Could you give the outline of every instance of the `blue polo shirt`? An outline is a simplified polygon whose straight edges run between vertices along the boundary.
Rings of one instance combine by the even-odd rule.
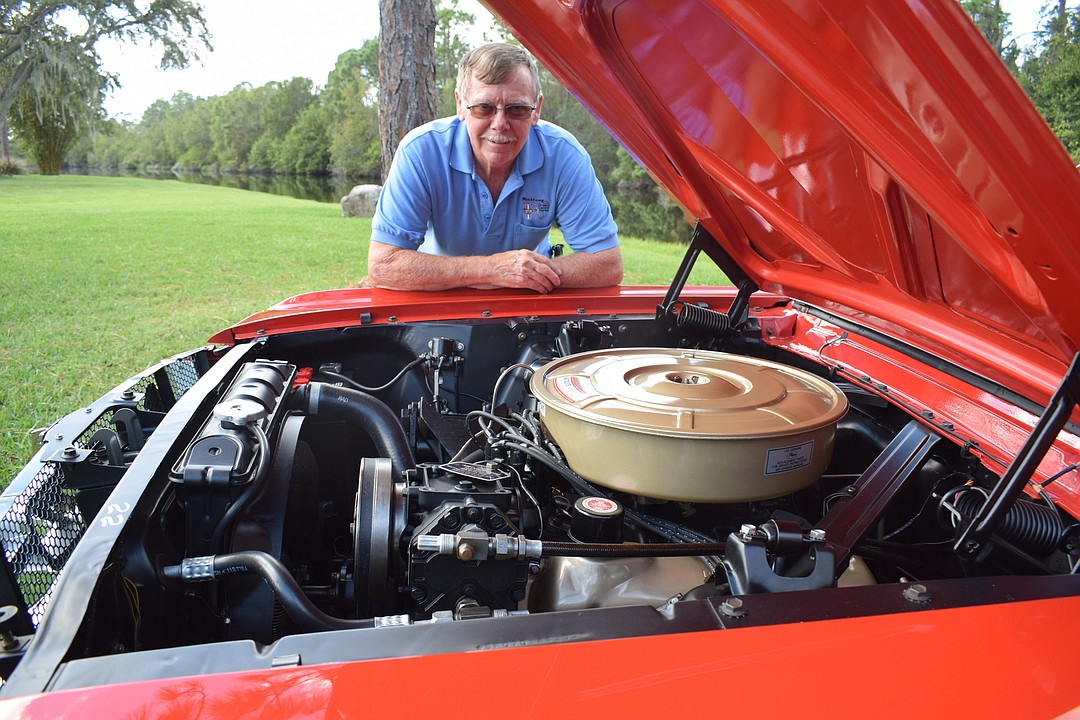
[[[497,202],[477,174],[466,126],[456,117],[435,120],[408,133],[399,145],[372,219],[372,240],[394,246],[441,255],[488,255],[508,250],[531,249],[546,255],[549,248],[548,235],[552,226],[558,227],[575,252],[597,252],[618,246],[616,223],[586,151],[570,133],[555,125],[541,121],[532,128]]]

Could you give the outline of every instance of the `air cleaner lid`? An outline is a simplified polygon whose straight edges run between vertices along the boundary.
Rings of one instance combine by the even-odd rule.
[[[531,380],[531,390],[545,404],[586,422],[642,433],[708,438],[751,438],[810,431],[836,422],[847,410],[847,399],[830,383],[804,371],[760,359],[702,350],[674,350],[654,348],[634,348],[593,351],[556,359],[539,370]]]

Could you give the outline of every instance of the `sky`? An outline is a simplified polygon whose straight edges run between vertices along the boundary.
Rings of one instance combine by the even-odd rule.
[[[245,81],[255,88],[272,81],[283,81],[299,76],[310,78],[318,86],[323,86],[340,53],[362,46],[365,40],[376,37],[379,29],[378,0],[265,0],[201,0],[203,14],[212,37],[213,52],[202,51],[201,60],[182,70],[162,70],[157,66],[161,54],[148,44],[101,42],[96,45],[106,70],[118,75],[121,86],[106,101],[106,110],[110,116],[138,122],[146,108],[158,99],[167,99],[182,91],[197,97],[223,95]],[[491,15],[477,0],[458,0],[459,10],[475,14],[480,28],[490,27]]]
[[[121,86],[105,102],[109,116],[137,122],[146,108],[158,99],[168,99],[181,90],[199,98],[224,94],[245,81],[254,87],[299,76],[310,78],[316,85],[322,86],[341,52],[359,47],[364,41],[378,35],[378,0],[306,0],[302,4],[292,0],[201,0],[215,51],[203,53],[202,60],[183,70],[160,70],[157,66],[158,52],[144,44],[101,42],[97,46],[106,70],[118,75]],[[1024,46],[1037,26],[1039,10],[1046,0],[1002,0],[1004,9],[1011,14],[1013,36]],[[458,0],[459,9],[476,15],[479,27],[489,27],[490,13],[476,0]]]

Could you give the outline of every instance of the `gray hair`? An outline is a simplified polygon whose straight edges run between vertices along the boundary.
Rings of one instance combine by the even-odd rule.
[[[541,94],[538,70],[532,57],[521,47],[504,43],[491,43],[473,49],[464,55],[459,64],[456,90],[461,99],[466,99],[467,87],[473,76],[482,83],[490,85],[497,85],[507,82],[519,68],[525,67],[530,74],[534,90],[534,99],[538,100]]]

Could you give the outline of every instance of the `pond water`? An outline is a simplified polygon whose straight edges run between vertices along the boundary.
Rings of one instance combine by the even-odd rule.
[[[215,185],[337,204],[355,185],[379,181],[368,179],[349,179],[336,176],[294,176],[255,174],[214,174],[166,171],[158,173],[115,171],[81,168],[65,168],[63,172],[68,174],[133,177]]]

